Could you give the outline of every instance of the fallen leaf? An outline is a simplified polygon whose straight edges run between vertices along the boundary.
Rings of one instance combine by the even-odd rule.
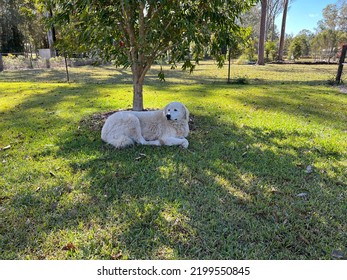
[[[306,168],[305,173],[309,174],[313,172],[313,170],[312,165],[308,165]]]
[[[122,252],[120,252],[115,255],[111,255],[112,260],[117,260],[121,258],[122,256]]]
[[[10,199],[10,197],[8,196],[1,196],[0,199],[0,203],[5,200]]]
[[[305,243],[305,244],[309,245],[310,244],[307,238],[301,234],[299,234],[299,239]]]
[[[333,250],[332,255],[332,257],[337,259],[341,259],[345,257],[345,255],[342,251],[338,250]]]
[[[307,197],[308,195],[308,193],[302,192],[304,193],[300,193],[296,196],[299,197]]]
[[[62,248],[62,250],[71,251],[75,251],[76,249],[76,248],[74,244],[70,242],[71,243],[69,243]]]
[[[271,191],[272,193],[277,194],[281,194],[283,193],[279,190],[273,187],[272,186]]]
[[[139,156],[134,159],[137,161],[138,161],[147,156],[145,155],[147,154],[141,153],[139,153]]]
[[[0,150],[7,150],[11,148],[11,145],[8,145],[2,148],[0,148]]]

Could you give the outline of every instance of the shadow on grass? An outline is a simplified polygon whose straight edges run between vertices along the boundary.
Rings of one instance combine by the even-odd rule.
[[[34,256],[44,258],[45,254],[41,244],[54,233],[61,238],[71,235],[66,239],[76,247],[68,253],[67,258],[112,258],[112,248],[121,253],[119,258],[142,259],[304,259],[331,258],[331,251],[342,244],[344,218],[333,212],[337,190],[326,191],[326,187],[336,186],[334,179],[316,172],[309,174],[304,172],[306,164],[312,159],[291,147],[279,147],[274,139],[287,136],[281,130],[270,133],[249,127],[238,128],[229,124],[222,124],[212,117],[196,116],[195,122],[200,124],[199,128],[191,133],[189,150],[183,150],[172,147],[150,147],[138,146],[124,150],[116,150],[104,144],[98,139],[99,131],[91,131],[88,127],[63,135],[58,143],[60,148],[56,155],[69,163],[71,171],[78,178],[72,186],[62,176],[51,189],[34,192],[27,190],[12,196],[14,212],[12,218],[17,226],[13,228],[2,228],[6,243],[2,250],[15,250],[14,248],[29,248]],[[63,246],[56,240],[56,250],[62,250]],[[35,212],[40,212],[39,217],[35,217]],[[309,135],[298,135],[298,137],[309,137]]]
[[[100,126],[91,128],[88,124],[92,118],[87,118],[86,122],[70,125],[71,119],[55,117],[50,126],[69,126],[55,141],[58,150],[31,152],[30,156],[59,159],[67,166],[45,175],[49,183],[44,187],[30,185],[26,188],[26,181],[35,181],[41,174],[30,172],[23,176],[20,188],[11,194],[1,197],[0,206],[5,215],[1,222],[1,255],[5,258],[70,258],[87,259],[91,258],[110,259],[115,258],[150,259],[330,259],[334,249],[345,249],[345,217],[338,202],[345,185],[339,183],[333,175],[316,170],[311,173],[304,172],[314,157],[326,157],[326,153],[313,155],[304,142],[298,146],[280,143],[283,138],[311,139],[312,134],[298,131],[290,133],[280,129],[268,131],[258,128],[246,126],[241,127],[222,121],[215,116],[202,115],[197,112],[194,121],[198,127],[189,136],[190,146],[187,151],[174,147],[153,147],[137,146],[123,150],[115,150],[100,141]],[[22,126],[29,122],[33,127],[33,133],[44,132],[46,118],[28,117],[31,109],[43,107],[52,111],[65,97],[88,98],[76,89],[60,96],[54,91],[45,96],[39,95],[22,103],[18,113],[12,113],[12,117],[28,118],[12,125]],[[283,104],[272,101],[263,105],[275,109]]]
[[[84,189],[92,197],[98,197],[98,206],[106,210],[103,219],[104,227],[116,232],[116,242],[124,255],[132,259],[157,258],[202,259],[246,259],[250,258],[267,259],[296,259],[329,258],[334,246],[342,246],[343,234],[336,224],[343,225],[343,216],[333,217],[341,211],[330,212],[334,206],[338,190],[325,190],[326,187],[337,187],[335,179],[317,172],[305,173],[306,164],[312,161],[311,156],[302,152],[303,146],[296,150],[289,146],[278,146],[277,138],[289,136],[280,130],[269,133],[256,128],[245,127],[241,129],[229,124],[222,124],[215,119],[204,116],[196,116],[195,122],[202,124],[190,137],[191,145],[189,150],[181,150],[174,147],[136,147],[121,151],[105,146],[98,148],[102,150],[101,157],[83,162],[72,162],[72,167],[78,174],[79,170],[87,171],[81,182],[87,179],[91,187]],[[73,147],[65,156],[69,155],[78,140],[62,143],[63,148]],[[335,226],[325,224],[328,219],[335,219]],[[96,143],[85,144],[88,149]],[[298,133],[297,137],[311,137]],[[111,225],[116,222],[117,226]]]

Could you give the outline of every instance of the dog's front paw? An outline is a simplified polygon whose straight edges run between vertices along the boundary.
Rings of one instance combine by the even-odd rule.
[[[188,148],[189,143],[188,140],[184,139],[184,140],[180,146],[183,148]]]

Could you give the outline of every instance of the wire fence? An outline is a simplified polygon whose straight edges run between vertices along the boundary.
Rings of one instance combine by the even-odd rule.
[[[13,70],[23,70],[38,69],[59,68],[66,67],[66,62],[68,67],[82,66],[89,65],[100,65],[102,62],[96,59],[88,58],[70,58],[65,61],[65,56],[60,56],[54,57],[49,59],[43,58],[35,54],[21,53],[0,53],[0,71]]]

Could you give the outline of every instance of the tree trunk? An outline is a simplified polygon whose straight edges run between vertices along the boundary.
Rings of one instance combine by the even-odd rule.
[[[0,52],[0,71],[1,73],[4,69],[2,55]]]
[[[49,29],[47,33],[47,37],[50,51],[51,53],[51,57],[56,57],[56,51],[54,47],[54,44],[56,40],[55,30],[53,26],[52,28]],[[53,12],[51,8],[49,8],[49,9],[46,13],[46,17],[49,18],[51,18],[53,16]]]
[[[144,110],[143,101],[143,87],[146,74],[150,68],[152,62],[149,60],[145,61],[147,62],[141,61],[142,62],[137,61],[133,62],[132,68],[133,80],[133,110],[136,111],[142,111]]]
[[[153,62],[153,60],[144,57],[144,55],[140,54],[134,50],[133,50],[131,55],[130,57],[132,61],[132,66],[131,68],[133,76],[133,110],[136,111],[143,111],[144,108],[143,103],[143,88],[145,77]]]
[[[261,18],[260,31],[260,35],[258,49],[258,65],[265,65],[264,57],[265,41],[265,34],[266,24],[267,6],[267,0],[262,0],[261,3]]]
[[[229,46],[228,57],[228,78],[227,83],[230,84],[231,82],[230,76],[231,68],[231,49]]]
[[[343,45],[342,48],[342,49],[339,61],[339,65],[336,77],[336,84],[340,84],[341,82],[341,77],[343,69],[343,64],[345,60],[347,49],[347,45]]]
[[[284,41],[285,33],[286,21],[288,6],[288,0],[284,0],[284,7],[282,21],[281,31],[279,47],[278,59],[279,61],[283,61],[283,57]]]
[[[136,111],[143,111],[144,107],[143,106],[143,80],[142,82],[137,79],[134,79],[133,90],[133,110]]]

